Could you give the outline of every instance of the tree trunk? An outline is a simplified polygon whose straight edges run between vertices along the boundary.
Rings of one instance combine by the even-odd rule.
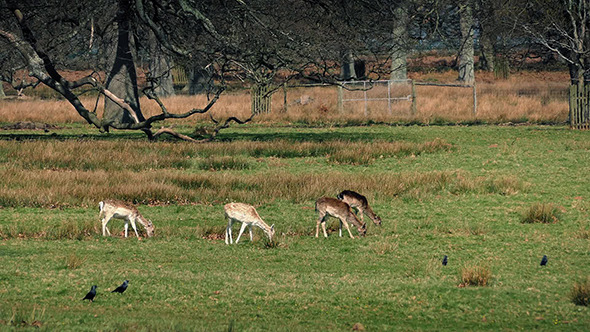
[[[167,56],[159,49],[154,45],[152,45],[152,51],[150,56],[149,67],[150,72],[152,77],[156,79],[156,86],[154,90],[157,96],[164,97],[171,96],[175,94],[173,81],[171,71],[171,64]],[[155,37],[154,39],[154,44],[155,44]]]
[[[211,78],[212,78],[212,74],[210,70],[202,67],[194,66],[188,74],[188,94],[193,95],[203,93],[210,91],[213,86]]]
[[[394,21],[393,34],[394,47],[391,56],[392,60],[390,80],[403,80],[407,79],[407,49],[408,51],[407,43],[409,38],[407,29],[408,17],[406,12],[402,7],[398,7],[395,11],[394,15],[395,15]]]
[[[117,26],[118,32],[116,53],[113,66],[107,78],[106,89],[110,91],[123,100],[134,110],[137,116],[137,121],[141,121],[145,120],[140,108],[138,87],[137,86],[137,77],[134,59],[131,49],[130,17],[131,13],[129,0],[119,0],[119,9],[117,19]],[[109,124],[114,123],[125,124],[136,123],[136,119],[128,112],[107,98],[105,100],[105,108],[103,120],[103,129],[108,131]]]
[[[0,80],[0,99],[4,99],[6,97],[5,94],[3,87],[3,84]]]
[[[482,65],[482,69],[492,72],[494,71],[494,48],[490,34],[490,33],[485,30],[485,27],[482,27],[481,33],[480,42],[482,57],[481,61],[480,61]]]
[[[472,9],[470,5],[466,3],[460,10],[460,22],[461,38],[462,42],[459,51],[459,75],[458,80],[470,84],[475,81],[474,72],[474,41],[473,20]]]
[[[341,75],[341,79],[345,81],[350,80],[356,79],[357,77],[354,66],[354,58],[351,50],[347,49],[344,53],[342,58]]]

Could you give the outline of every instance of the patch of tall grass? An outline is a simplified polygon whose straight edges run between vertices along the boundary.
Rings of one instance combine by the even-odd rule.
[[[554,204],[550,203],[536,203],[530,207],[525,211],[521,217],[522,223],[555,223],[559,221],[561,217],[561,212],[558,206]]]
[[[44,224],[35,222],[16,222],[9,224],[0,225],[0,239],[19,238],[40,238],[52,240],[61,240],[65,239],[76,240],[81,240],[85,238],[99,233],[99,223],[96,218],[91,220],[66,220],[59,223]]]
[[[82,257],[79,256],[74,253],[69,254],[65,259],[65,264],[66,268],[74,270],[75,269],[77,269],[83,265],[86,260],[86,258]]]
[[[491,280],[492,276],[492,273],[489,267],[477,265],[467,266],[462,269],[460,278],[461,280],[459,287],[476,286],[487,286]]]
[[[243,157],[229,156],[223,156],[219,157],[213,156],[205,158],[199,162],[199,169],[206,170],[220,171],[225,170],[243,170],[250,169],[254,166],[247,159]]]
[[[140,172],[122,171],[117,172],[93,171],[81,171],[29,170],[8,168],[0,170],[0,175],[6,185],[0,188],[0,206],[9,207],[49,207],[94,206],[104,198],[115,198],[130,202],[144,204],[185,204],[193,202],[213,202],[240,201],[254,204],[279,199],[300,203],[314,200],[322,196],[333,196],[344,189],[352,189],[363,193],[372,200],[376,198],[380,199],[402,197],[413,199],[424,199],[431,195],[435,195],[447,192],[452,194],[475,193],[503,194],[508,191],[517,192],[525,189],[528,185],[521,181],[502,181],[502,177],[491,178],[477,177],[463,171],[443,171],[365,174],[344,172],[316,173],[294,173],[282,170],[251,174],[241,174],[221,172],[188,173],[175,170],[157,170]],[[496,181],[504,186],[489,186],[488,181]]]
[[[283,140],[275,140],[266,142],[254,141],[216,142],[201,144],[159,142],[148,145],[144,142],[122,141],[94,141],[90,140],[72,141],[30,141],[20,142],[0,141],[0,155],[5,156],[0,162],[17,168],[30,169],[100,170],[111,171],[130,170],[137,171],[168,168],[179,169],[191,168],[194,162],[192,158],[203,158],[198,164],[198,168],[222,170],[227,169],[249,169],[252,165],[243,157],[275,157],[284,158],[327,157],[328,161],[349,164],[368,164],[380,157],[388,157],[414,155],[452,150],[452,145],[441,139],[422,143],[377,141],[373,142],[349,142],[338,140],[323,142],[294,142]]]
[[[575,305],[586,306],[590,306],[590,278],[588,278],[584,281],[580,282],[575,282],[571,290],[569,295],[570,299]]]

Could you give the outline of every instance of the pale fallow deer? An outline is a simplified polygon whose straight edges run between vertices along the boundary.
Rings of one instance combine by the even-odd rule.
[[[329,197],[321,197],[316,201],[315,208],[319,215],[316,227],[316,232],[315,237],[319,237],[319,228],[321,223],[324,235],[327,238],[325,223],[327,216],[332,216],[340,220],[339,236],[342,237],[342,225],[344,224],[351,238],[354,238],[349,228],[349,224],[353,224],[357,229],[360,235],[363,236],[366,234],[366,224],[358,219],[348,204],[340,200]]]
[[[225,244],[233,244],[232,231],[232,227],[235,222],[239,222],[242,223],[239,234],[235,242],[237,244],[246,227],[249,226],[250,241],[254,240],[253,239],[252,226],[256,226],[262,229],[271,242],[275,233],[274,224],[272,226],[268,226],[259,215],[253,206],[243,203],[229,203],[224,206],[224,210],[228,223],[225,234]]]
[[[363,216],[365,214],[377,225],[381,226],[382,222],[381,217],[377,216],[369,205],[366,197],[356,192],[349,190],[345,190],[336,196],[338,199],[348,204],[352,208],[357,209],[360,216],[361,221],[365,222]]]
[[[107,227],[108,222],[113,218],[125,220],[124,230],[125,228],[125,237],[128,237],[128,226],[130,222],[137,237],[139,238],[136,226],[136,222],[140,223],[145,229],[148,237],[152,237],[154,233],[154,227],[152,222],[144,218],[135,207],[119,200],[108,199],[99,202],[99,206],[100,210],[99,217],[102,223],[102,230],[103,236],[109,235],[110,237],[111,234]]]

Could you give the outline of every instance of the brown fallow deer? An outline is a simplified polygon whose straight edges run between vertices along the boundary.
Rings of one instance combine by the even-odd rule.
[[[100,210],[99,217],[102,223],[102,230],[103,236],[112,235],[107,227],[108,222],[113,218],[125,220],[124,230],[125,228],[125,237],[128,237],[128,227],[130,222],[137,237],[139,238],[136,226],[136,222],[141,224],[145,228],[148,237],[152,237],[154,233],[154,227],[151,221],[144,218],[135,207],[124,202],[117,200],[108,199],[99,202],[99,206]]]
[[[357,229],[360,235],[363,236],[366,234],[366,224],[358,219],[348,204],[340,200],[329,197],[321,197],[316,201],[315,208],[319,215],[316,227],[316,232],[315,237],[318,238],[320,225],[321,223],[324,235],[327,238],[325,223],[327,216],[332,216],[340,220],[339,236],[342,237],[342,227],[343,223],[351,238],[354,238],[349,228],[349,224],[353,224]]]
[[[262,229],[271,242],[275,233],[274,224],[269,227],[261,218],[254,207],[250,205],[242,203],[229,203],[224,206],[225,215],[228,221],[228,225],[225,234],[225,244],[233,244],[232,231],[232,227],[235,222],[239,222],[242,223],[239,234],[235,242],[237,244],[246,227],[249,226],[250,241],[254,240],[253,239],[252,226],[256,226]]]
[[[348,190],[344,190],[339,194],[337,196],[338,199],[348,204],[352,208],[357,209],[360,216],[361,221],[365,222],[363,216],[365,214],[377,225],[381,226],[382,222],[381,217],[377,216],[369,205],[366,197],[356,192]]]

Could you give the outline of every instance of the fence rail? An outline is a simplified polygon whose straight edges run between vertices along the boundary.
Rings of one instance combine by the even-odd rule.
[[[343,112],[343,104],[347,102],[364,101],[364,113],[366,117],[368,114],[368,103],[371,101],[387,101],[389,115],[392,115],[392,103],[400,101],[408,101],[412,102],[412,113],[415,114],[416,107],[415,102],[416,98],[414,84],[413,80],[379,80],[377,81],[363,81],[341,82],[338,87],[338,108],[341,113]],[[392,96],[392,87],[396,84],[406,84],[411,85],[411,94],[404,96]],[[378,97],[369,97],[367,92],[377,85],[387,85],[387,90],[386,95]],[[351,91],[359,91],[363,92],[363,98],[344,98],[344,90]],[[356,86],[358,87],[347,88],[347,85],[352,86]]]
[[[578,85],[571,85],[569,91],[570,122],[570,126],[575,129],[590,129],[590,84],[587,84],[580,88]]]
[[[477,115],[477,92],[475,82],[472,84],[449,84],[426,82],[417,82],[407,79],[409,80],[394,80],[364,81],[342,82],[338,88],[338,108],[341,113],[343,110],[343,104],[346,102],[364,101],[364,112],[366,117],[368,113],[368,103],[372,101],[387,101],[389,115],[392,115],[392,102],[403,101],[411,101],[411,114],[417,114],[417,99],[416,86],[456,87],[461,88],[471,88],[473,91],[473,115]],[[411,95],[392,97],[392,87],[396,84],[406,84],[411,85]],[[387,85],[387,95],[378,97],[368,97],[367,91],[380,84],[381,85]],[[351,91],[363,91],[363,98],[344,98],[344,90]],[[347,89],[345,85],[355,85],[360,87]]]

